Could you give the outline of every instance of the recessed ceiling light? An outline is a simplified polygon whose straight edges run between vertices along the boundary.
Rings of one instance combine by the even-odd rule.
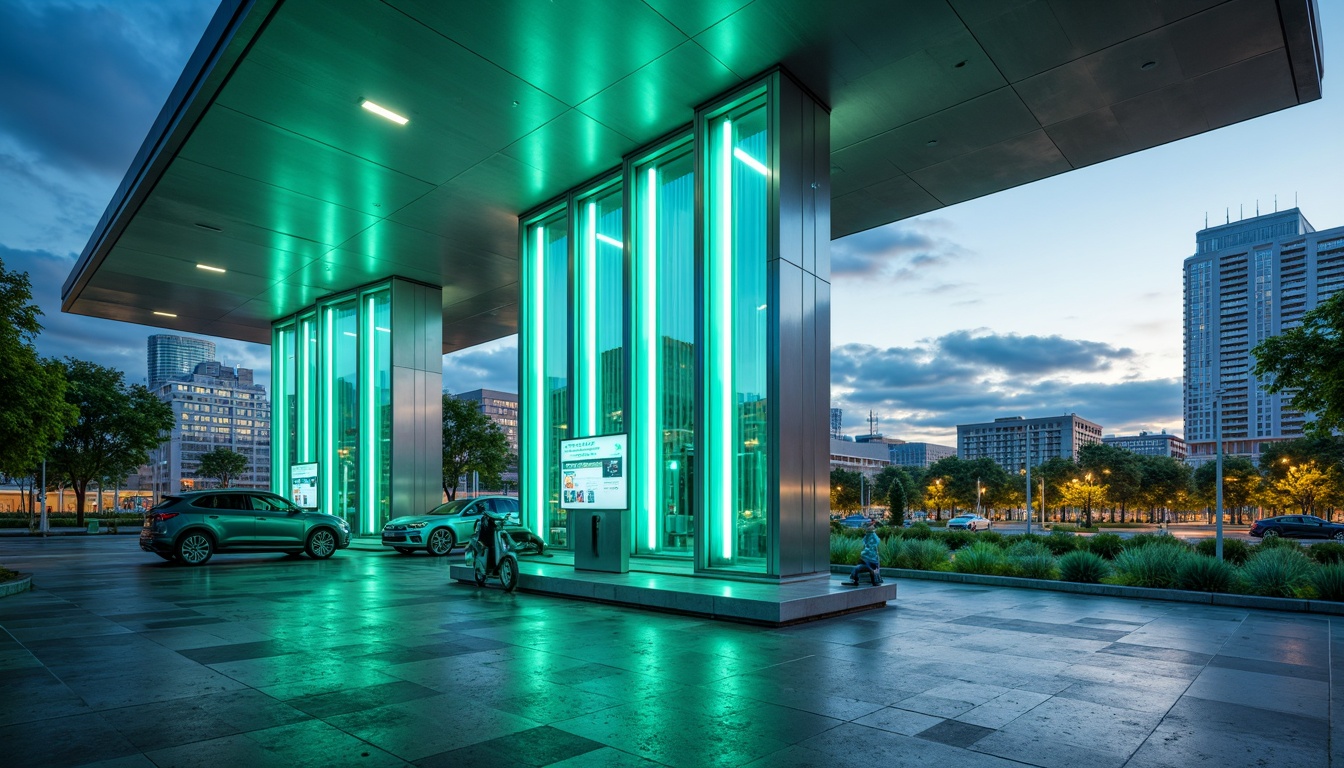
[[[177,318],[177,314],[159,311],[154,311],[153,314],[157,316],[160,316],[172,318]]]
[[[400,125],[404,125],[408,122],[408,118],[368,100],[363,100],[360,105],[366,110],[390,120]]]
[[[197,269],[218,273],[226,273],[226,269],[198,263],[196,266]]]
[[[1148,71],[1154,69],[1159,63],[1153,60],[1149,60],[1144,63],[1139,68],[1144,71]]]
[[[926,146],[933,147],[938,145],[938,139],[932,139],[926,142]]]
[[[215,232],[222,232],[222,228],[200,222],[196,222],[195,226],[202,229]]]
[[[968,60],[961,60],[953,65],[954,68],[962,68],[966,66]]]

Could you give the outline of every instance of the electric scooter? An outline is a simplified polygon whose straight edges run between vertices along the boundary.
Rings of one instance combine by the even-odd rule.
[[[472,537],[467,543],[466,550],[468,564],[473,566],[475,581],[479,587],[485,586],[488,578],[494,576],[499,578],[506,592],[512,592],[517,587],[519,575],[518,559],[516,553],[517,545],[504,527],[509,518],[506,513],[482,512]]]

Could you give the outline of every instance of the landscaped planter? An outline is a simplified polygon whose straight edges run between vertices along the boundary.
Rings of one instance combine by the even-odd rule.
[[[24,575],[15,580],[0,583],[0,598],[27,591],[31,588],[31,575]]]
[[[1337,615],[1344,615],[1344,603],[1330,601],[1268,597],[1222,593],[1211,593],[1102,584],[1091,584],[1040,579],[890,568],[885,567],[880,569],[884,577],[906,578],[990,586],[1045,590],[1079,594],[1138,599],[1172,601],[1251,609],[1290,611]],[[848,574],[854,566],[832,564],[831,572]]]

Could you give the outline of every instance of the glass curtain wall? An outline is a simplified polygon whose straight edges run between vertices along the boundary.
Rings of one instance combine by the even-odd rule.
[[[576,201],[575,207],[578,220],[575,297],[578,311],[574,315],[575,326],[576,420],[574,435],[582,437],[625,432],[625,264],[623,238],[623,189],[618,181]]]
[[[277,428],[272,430],[273,441],[271,450],[272,464],[272,488],[288,489],[290,481],[289,467],[295,460],[294,449],[296,444],[295,383],[295,355],[296,324],[291,322],[275,328],[273,332],[272,357],[272,387],[273,397],[272,408],[280,422]]]
[[[316,422],[318,347],[317,313],[310,313],[300,317],[298,321],[298,341],[296,345],[296,397],[294,433],[295,437],[295,463],[317,462],[317,435]]]
[[[560,508],[558,471],[560,441],[570,436],[569,346],[569,304],[568,213],[562,209],[530,223],[524,229],[523,297],[524,325],[522,354],[523,392],[527,415],[523,420],[522,482],[527,486],[526,522],[553,547],[568,547],[568,514]]]
[[[360,322],[361,371],[364,381],[361,393],[360,428],[363,450],[360,487],[364,490],[361,508],[361,527],[367,535],[380,531],[389,518],[391,503],[391,409],[392,392],[391,369],[391,289],[384,288],[363,294],[361,301],[363,315]]]
[[[707,115],[704,123],[705,163],[704,326],[706,385],[705,415],[707,544],[706,565],[758,572],[767,571],[769,444],[766,433],[768,371],[767,348],[768,309],[766,268],[767,264],[771,162],[765,93],[764,89]]]
[[[633,283],[634,360],[636,412],[634,446],[636,460],[635,553],[690,556],[695,532],[694,482],[695,396],[695,201],[693,144],[690,135],[634,167],[632,177],[634,257]]]
[[[361,527],[357,512],[357,504],[360,491],[358,429],[358,303],[354,298],[323,308],[324,355],[323,360],[323,464],[330,470],[324,481],[324,511],[344,518],[350,525],[355,536],[371,532]]]

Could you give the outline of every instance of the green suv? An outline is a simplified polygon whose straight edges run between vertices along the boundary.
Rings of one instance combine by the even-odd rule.
[[[279,551],[295,554],[303,552],[316,559],[328,559],[336,550],[348,547],[351,535],[349,525],[341,518],[320,512],[304,510],[278,494],[257,490],[220,489],[167,496],[147,514],[140,536],[140,548],[163,558],[194,566],[206,563],[216,551]]]

